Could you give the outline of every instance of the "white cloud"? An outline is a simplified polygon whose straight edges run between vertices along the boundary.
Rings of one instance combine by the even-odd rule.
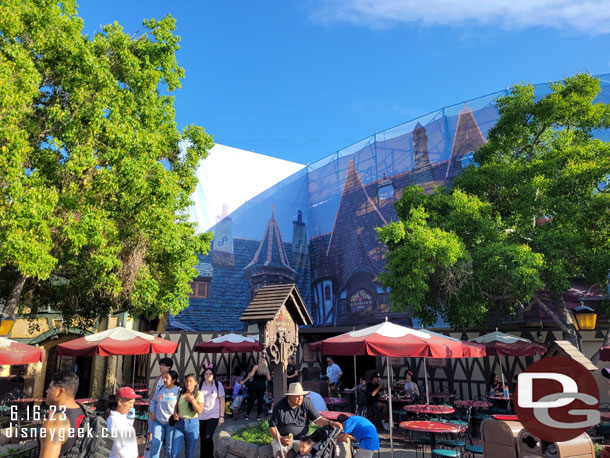
[[[373,27],[382,27],[395,23],[414,23],[426,25],[439,25],[462,26],[475,23],[481,25],[499,25],[506,28],[524,28],[538,26],[573,30],[590,34],[610,33],[610,0],[424,0],[311,0],[309,4],[312,8],[309,14],[312,20],[323,23],[336,22],[346,22]]]

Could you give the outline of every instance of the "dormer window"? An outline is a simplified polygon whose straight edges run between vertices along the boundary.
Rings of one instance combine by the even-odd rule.
[[[379,183],[377,195],[379,200],[384,200],[393,198],[395,188],[393,184],[392,180],[386,177],[385,172],[383,178]]]
[[[209,281],[201,280],[203,279],[198,279],[198,280],[191,282],[192,292],[188,296],[192,298],[208,298],[208,291]]]

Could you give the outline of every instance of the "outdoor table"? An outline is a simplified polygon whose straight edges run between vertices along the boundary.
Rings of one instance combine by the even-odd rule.
[[[431,438],[431,449],[435,448],[436,434],[459,434],[465,432],[466,430],[465,426],[457,424],[434,421],[410,420],[412,421],[404,421],[399,424],[400,429],[418,432],[421,432],[429,434]]]
[[[492,403],[494,407],[498,408],[511,410],[510,403],[512,399],[512,395],[508,394],[510,395],[508,397],[501,395],[488,396],[488,398]]]
[[[470,407],[474,408],[487,409],[491,407],[492,403],[487,401],[473,400],[456,400],[452,403],[457,407],[466,408]]]
[[[452,414],[456,411],[452,406],[439,405],[435,405],[417,404],[415,405],[405,405],[403,408],[404,411],[412,413],[421,414],[430,414],[445,415]]]
[[[602,420],[610,420],[610,412],[606,412],[606,411],[604,412],[600,412],[600,416]]]
[[[349,401],[346,399],[339,398],[335,397],[325,397],[324,400],[327,406],[332,409],[335,410],[344,410],[349,407]]]
[[[392,403],[402,404],[406,404],[411,402],[413,401],[413,397],[407,396],[392,396]],[[379,397],[379,401],[386,402],[388,402],[388,397],[387,395],[383,395]]]
[[[148,406],[150,402],[148,399],[140,399],[135,401],[134,405],[139,406]]]
[[[134,392],[139,393],[143,393],[141,392],[147,393],[148,391],[148,389],[146,388],[136,388],[135,387]]]
[[[505,415],[495,414],[491,416],[494,419],[504,421],[519,421],[519,419],[517,415]]]
[[[95,398],[83,398],[81,399],[75,399],[76,402],[83,404],[91,404],[95,403],[99,401],[99,399]]]
[[[320,414],[323,418],[333,421],[336,421],[340,414],[346,415],[347,417],[355,415],[353,413],[337,411],[321,411]]]

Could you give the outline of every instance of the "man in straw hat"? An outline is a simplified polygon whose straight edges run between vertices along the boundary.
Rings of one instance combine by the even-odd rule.
[[[276,403],[269,421],[269,430],[273,439],[272,444],[274,456],[281,457],[285,457],[289,449],[293,448],[296,453],[299,449],[299,439],[303,436],[307,435],[310,423],[312,422],[321,427],[330,426],[342,428],[341,423],[328,420],[322,417],[312,404],[310,400],[304,397],[310,392],[304,391],[300,383],[296,382],[290,384],[286,396]]]

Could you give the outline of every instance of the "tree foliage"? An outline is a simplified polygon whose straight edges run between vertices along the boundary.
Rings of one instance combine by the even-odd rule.
[[[195,276],[196,252],[207,252],[212,234],[197,235],[186,214],[196,184],[195,169],[213,144],[211,137],[195,125],[178,132],[171,93],[179,88],[184,71],[175,60],[180,38],[174,35],[175,21],[170,15],[161,20],[144,20],[141,32],[131,37],[115,22],[92,36],[82,35],[83,21],[78,17],[74,0],[1,0],[0,5],[0,279],[1,295],[8,300],[4,312],[12,314],[18,303],[34,312],[46,306],[61,310],[65,316],[91,318],[114,311],[128,311],[154,317],[166,312],[176,313],[188,305],[189,282]]]
[[[379,238],[389,247],[387,272],[381,277],[390,288],[392,305],[397,311],[412,308],[415,316],[428,325],[440,315],[455,327],[480,323],[492,313],[514,314],[518,308],[534,302],[544,308],[541,298],[542,293],[550,295],[557,312],[559,327],[573,339],[575,333],[561,296],[578,276],[593,284],[605,285],[610,263],[610,188],[604,186],[610,176],[610,144],[593,136],[598,130],[610,127],[610,106],[593,102],[600,89],[599,81],[586,74],[579,74],[550,86],[550,92],[543,97],[535,97],[533,85],[514,86],[509,95],[498,99],[499,121],[489,132],[487,143],[474,154],[475,165],[469,166],[450,188],[439,188],[427,196],[417,187],[407,188],[397,206],[399,221],[379,229]]]

